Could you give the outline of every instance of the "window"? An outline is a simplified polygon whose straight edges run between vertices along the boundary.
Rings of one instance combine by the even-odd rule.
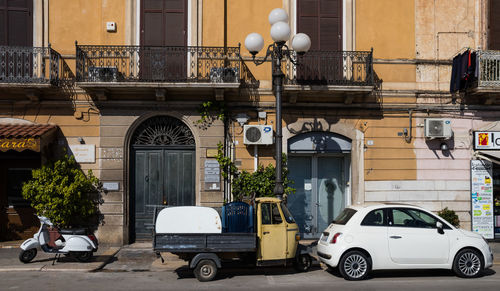
[[[336,219],[331,222],[337,224],[341,225],[345,225],[350,219],[357,211],[353,209],[347,208],[345,208],[336,218]]]
[[[384,210],[382,209],[378,209],[372,211],[367,214],[361,223],[361,225],[366,226],[384,226],[386,225],[385,220]]]
[[[295,221],[292,215],[284,203],[282,201],[281,206],[281,208],[285,217],[285,220],[289,223],[295,223]]]
[[[261,204],[262,218],[262,224],[281,224],[283,221],[280,213],[277,204],[273,203],[263,203]]]
[[[29,202],[22,198],[22,186],[24,182],[26,182],[32,178],[32,168],[9,168],[7,171],[7,188],[8,206],[21,206],[25,207],[29,206]]]
[[[392,209],[392,226],[404,227],[427,228],[436,228],[436,224],[438,219],[422,211],[415,209],[405,209],[402,208],[398,209]]]

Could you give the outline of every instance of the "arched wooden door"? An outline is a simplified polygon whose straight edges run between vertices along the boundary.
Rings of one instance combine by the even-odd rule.
[[[130,210],[131,220],[131,232],[132,240],[139,239],[151,239],[154,211],[155,207],[160,205],[179,206],[186,206],[195,205],[195,142],[191,131],[183,122],[175,118],[167,116],[157,116],[149,119],[139,126],[132,136],[131,147],[131,199],[131,206]]]

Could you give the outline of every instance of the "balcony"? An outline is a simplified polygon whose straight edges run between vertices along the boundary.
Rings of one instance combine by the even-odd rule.
[[[477,51],[477,55],[479,67],[477,69],[477,78],[473,78],[473,82],[468,86],[467,93],[471,95],[475,98],[479,97],[486,104],[491,104],[495,103],[496,99],[500,99],[498,95],[500,95],[500,51]]]
[[[77,85],[97,95],[100,100],[105,100],[112,95],[135,93],[152,96],[156,96],[156,100],[164,100],[166,91],[184,93],[213,91],[218,99],[223,99],[224,91],[237,90],[242,82],[242,76],[248,75],[242,69],[239,53],[239,47],[195,47],[191,46],[181,47],[132,46],[76,45],[76,77]]]
[[[26,95],[34,101],[37,100],[42,90],[52,88],[59,85],[60,81],[60,67],[62,63],[62,59],[59,53],[58,53],[50,47],[32,47],[10,46],[0,46],[0,88],[3,92],[14,93],[9,95],[9,98],[17,94]]]
[[[360,98],[364,98],[372,93],[375,87],[373,64],[373,51],[310,51],[302,56],[298,56],[298,64],[294,65],[289,62],[285,64],[286,68],[285,91],[288,92],[292,99],[297,98],[297,95],[334,96],[340,97],[342,102],[349,104]]]

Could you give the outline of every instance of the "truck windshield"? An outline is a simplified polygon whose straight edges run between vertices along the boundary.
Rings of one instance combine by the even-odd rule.
[[[281,203],[281,208],[285,217],[286,221],[289,223],[295,223],[295,221],[292,215],[286,206],[282,201]]]

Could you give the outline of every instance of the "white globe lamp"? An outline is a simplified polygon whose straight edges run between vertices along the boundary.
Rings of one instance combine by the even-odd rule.
[[[256,33],[251,33],[247,35],[247,36],[244,43],[247,50],[253,55],[257,54],[263,47],[264,45],[264,40],[262,36],[260,34]]]
[[[270,13],[268,19],[270,24],[273,25],[278,22],[288,22],[288,16],[285,10],[281,8],[274,8]]]
[[[292,44],[292,48],[299,54],[303,54],[307,52],[310,48],[311,46],[311,41],[308,35],[304,33],[298,33],[293,37]]]
[[[289,40],[291,31],[289,26],[286,22],[282,22],[280,21],[273,24],[270,31],[272,39],[276,42],[285,42]]]

